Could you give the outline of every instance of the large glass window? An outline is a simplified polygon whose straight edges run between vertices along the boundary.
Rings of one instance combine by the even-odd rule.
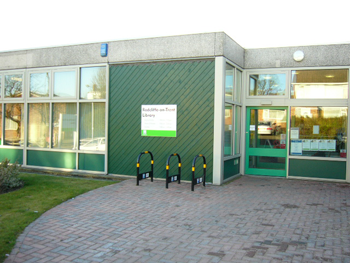
[[[105,99],[106,97],[106,68],[104,67],[90,67],[86,68],[81,68],[81,73],[80,94],[80,98],[83,99]]]
[[[291,107],[291,130],[290,134],[291,140],[291,144],[290,151],[291,155],[313,156],[320,157],[346,157],[347,139],[347,117],[348,107]]]
[[[225,120],[224,143],[224,156],[232,156],[240,153],[240,136],[241,114],[241,106],[237,105],[237,103],[241,103],[242,83],[242,72],[236,68],[227,63],[226,62],[225,71]]]
[[[224,156],[228,156],[232,155],[232,138],[233,120],[233,110],[231,105],[227,104],[225,106],[225,123],[224,142]]]
[[[5,104],[5,135],[4,142],[5,140],[5,145],[17,146],[21,146],[23,145],[24,137],[24,115],[23,104],[17,103],[15,104]]]
[[[79,136],[80,140],[79,149],[82,150],[105,151],[105,103],[81,103],[80,106],[79,117],[80,123],[79,128],[80,126],[80,132]]]
[[[51,149],[67,151],[91,151],[105,155],[106,143],[106,118],[106,90],[107,86],[106,73],[106,66],[84,67],[71,67],[65,67],[34,69],[0,72],[0,146],[20,146],[41,149]]]
[[[254,75],[250,75],[249,80],[250,81],[249,88],[249,95],[252,96],[284,96],[286,93],[286,74],[252,74]]]
[[[75,98],[76,96],[76,72],[74,71],[64,71],[60,72],[55,72],[54,75],[54,92],[53,90],[54,97]]]
[[[5,75],[5,98],[21,98],[22,96],[23,76],[22,74],[15,74],[13,75]]]
[[[50,112],[49,103],[34,103],[28,105],[28,147],[32,147],[49,148],[49,132]]]
[[[298,99],[348,99],[348,69],[334,69],[330,70],[328,69],[326,70],[304,70],[292,71],[292,79],[291,94],[291,98]]]
[[[30,97],[49,97],[49,89],[50,77],[50,73],[46,72],[44,73],[34,73],[30,74]]]
[[[77,103],[54,103],[53,106],[52,137],[52,148],[59,149],[76,149],[77,147]]]

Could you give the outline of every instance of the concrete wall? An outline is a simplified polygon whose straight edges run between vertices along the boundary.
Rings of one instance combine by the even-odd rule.
[[[68,46],[45,48],[19,51],[5,52],[0,52],[0,70],[33,68],[40,67],[93,64],[106,63],[120,63],[127,62],[195,58],[206,58],[210,57],[223,56],[245,69],[264,68],[308,67],[337,66],[345,66],[350,65],[350,44],[323,45],[317,46],[284,47],[280,48],[244,49],[227,35],[223,32],[216,32],[212,33],[207,33],[187,35],[116,41],[106,42],[109,46],[108,57],[100,57],[100,43],[85,44]],[[293,53],[298,50],[302,50],[306,56],[302,62],[295,62],[293,59]]]
[[[307,67],[339,66],[350,66],[350,44],[338,44],[334,45],[305,46],[293,47],[274,48],[252,49],[245,49],[245,61],[244,68],[247,69],[264,68]],[[299,62],[294,61],[293,56],[294,52],[298,50],[303,51],[305,56],[303,61]]]
[[[245,52],[244,48],[243,48],[236,42],[231,38],[228,35],[224,34],[223,38],[224,38],[222,42],[223,42],[224,46],[223,47],[224,52],[224,56],[239,66],[243,68],[244,68]]]
[[[242,66],[244,59],[244,49],[222,32],[209,33],[175,36],[153,38],[104,42],[108,44],[108,57],[100,57],[100,43],[86,44],[67,46],[36,49],[20,51],[4,52],[0,52],[0,70],[33,68],[55,66],[78,65],[90,64],[127,62],[138,61],[163,60],[189,58],[201,58],[227,55],[227,57]]]
[[[37,49],[21,51],[7,52],[0,53],[0,70],[13,69],[21,69],[41,67],[60,66],[101,63],[106,63],[108,59],[100,57],[100,43],[96,44],[86,44],[82,45],[58,47]]]

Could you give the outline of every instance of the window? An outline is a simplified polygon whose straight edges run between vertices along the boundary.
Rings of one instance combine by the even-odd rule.
[[[77,103],[54,103],[53,106],[52,137],[52,148],[59,149],[76,149],[77,147]]]
[[[21,146],[31,150],[58,151],[88,151],[104,155],[106,146],[106,91],[107,83],[106,74],[107,70],[106,66],[90,67],[70,67],[65,67],[33,69],[0,72],[0,147],[5,145],[14,147]]]
[[[286,147],[287,121],[287,109],[251,109],[250,112],[249,135],[249,147],[252,148],[285,149]]]
[[[232,156],[240,153],[240,146],[241,112],[241,106],[236,104],[241,104],[242,82],[242,72],[230,64],[226,63],[225,70],[225,120],[224,143],[224,156]]]
[[[232,137],[233,119],[233,113],[232,106],[228,104],[225,104],[225,122],[224,141],[224,156],[228,156],[232,155],[232,145],[233,145],[232,141]]]
[[[2,132],[3,130],[2,127],[3,129],[2,125],[3,127],[2,114],[2,104],[0,104],[0,145],[2,145]],[[0,86],[1,88],[1,84]]]
[[[250,75],[249,80],[250,81],[249,86],[249,96],[285,96],[286,92],[286,74],[253,74],[255,75]]]
[[[23,76],[22,74],[15,74],[13,75],[5,75],[5,98],[21,98],[22,96]]]
[[[44,73],[34,73],[30,74],[30,97],[35,97],[33,98],[42,97],[49,97],[49,89],[50,77],[50,73],[46,72]]]
[[[105,151],[105,103],[81,103],[80,106],[80,126],[79,124],[80,129],[80,133],[79,139],[80,137],[79,149],[82,150]]]
[[[80,98],[83,99],[105,99],[106,97],[106,68],[104,67],[90,67],[86,68],[81,68],[81,73],[80,94]]]
[[[5,137],[4,141],[5,141],[4,145],[18,146],[23,145],[24,135],[24,115],[23,104],[18,103],[16,104],[5,104]]]
[[[292,71],[292,79],[291,94],[291,98],[296,99],[348,99],[348,69],[333,69],[331,70],[304,70]]]
[[[54,97],[73,98],[77,97],[76,96],[76,72],[74,71],[62,71],[58,72],[54,72],[54,89],[53,91]]]
[[[238,70],[236,70],[236,84],[235,101],[238,101],[236,102],[241,103],[242,84],[242,72]]]
[[[49,147],[49,125],[50,107],[49,103],[32,103],[34,104],[29,104],[28,109],[28,147],[32,147],[47,148]]]
[[[234,79],[234,72],[235,68],[228,64],[226,64],[226,69],[225,86],[225,100],[228,100],[233,101],[233,97]]]
[[[239,154],[240,152],[240,138],[241,132],[240,134],[241,126],[241,108],[240,106],[236,106],[235,109],[236,109],[235,114],[235,154]]]
[[[347,139],[347,115],[348,107],[291,107],[291,131],[290,135],[291,139],[291,155],[296,155],[322,157],[346,157]]]

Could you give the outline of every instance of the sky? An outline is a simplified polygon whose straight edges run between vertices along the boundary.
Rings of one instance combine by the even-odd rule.
[[[349,0],[316,1],[312,0],[294,0],[290,1],[280,0],[200,0],[179,0],[173,1],[161,0],[67,0],[51,1],[45,0],[1,0],[0,30],[0,52],[47,47],[121,40],[223,31],[244,48],[260,48],[286,46],[350,43],[350,37]]]

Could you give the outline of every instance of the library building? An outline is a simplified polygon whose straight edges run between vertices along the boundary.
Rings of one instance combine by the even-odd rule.
[[[206,157],[197,159],[196,172],[201,173],[205,162],[207,183],[220,185],[238,176],[251,175],[269,177],[337,182],[350,182],[350,147],[347,143],[349,125],[349,89],[350,43],[338,44],[268,48],[245,49],[223,32],[208,33],[139,39],[0,52],[0,161],[6,158],[29,169],[99,175],[136,177],[137,158],[141,152],[151,151],[154,161],[154,178],[165,179],[168,156],[175,153],[181,157],[182,181],[190,181],[192,177],[192,164],[195,157],[200,154]],[[144,154],[139,162],[140,169],[148,170],[151,165],[151,155]],[[178,159],[171,158],[169,165],[170,173],[177,173]]]

